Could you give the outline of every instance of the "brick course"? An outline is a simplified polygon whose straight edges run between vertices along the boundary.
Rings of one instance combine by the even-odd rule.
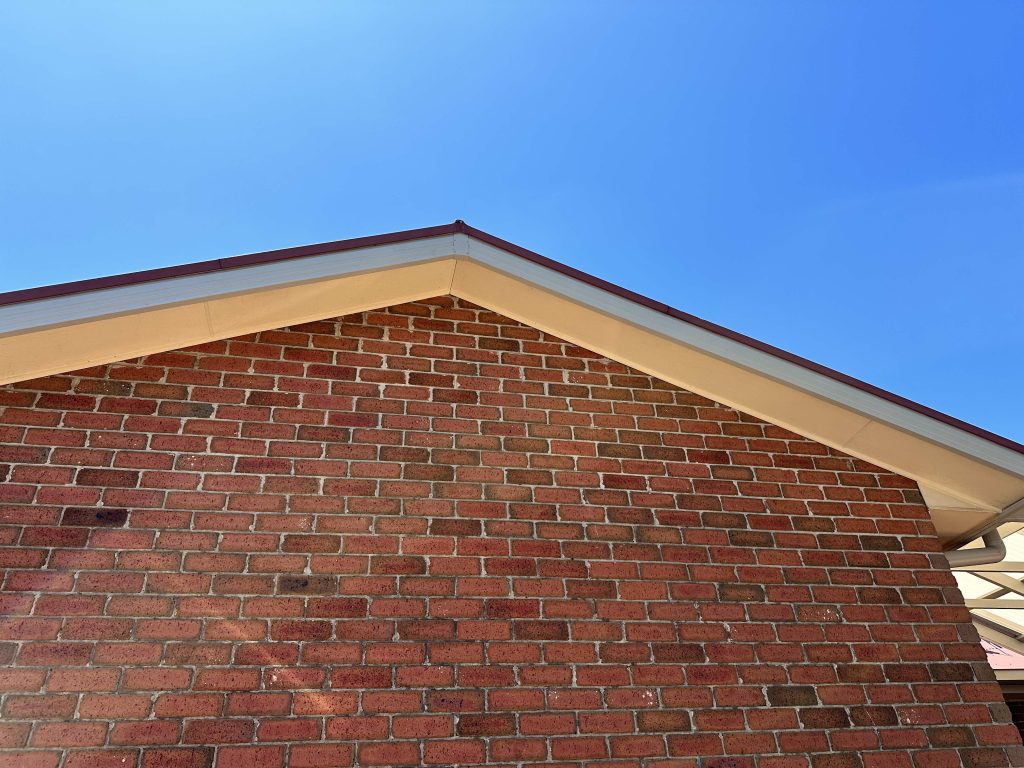
[[[554,765],[614,768],[811,768],[1024,765],[1024,752],[913,482],[462,301],[439,299],[238,338],[0,388],[0,765],[20,768],[415,765]]]

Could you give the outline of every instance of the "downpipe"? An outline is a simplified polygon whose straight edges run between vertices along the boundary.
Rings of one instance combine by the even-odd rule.
[[[947,559],[951,568],[984,565],[1001,562],[1006,556],[1006,546],[996,527],[982,535],[982,540],[985,546],[980,548],[974,548],[960,549],[945,553]]]
[[[999,526],[1005,523],[1014,522],[1024,522],[1024,499],[1020,499],[1006,508],[990,525],[989,529],[982,535],[983,547],[960,549],[944,553],[951,568],[958,568],[998,563],[1006,557],[1006,546],[998,531]]]

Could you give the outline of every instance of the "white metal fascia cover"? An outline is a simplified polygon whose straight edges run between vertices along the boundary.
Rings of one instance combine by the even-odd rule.
[[[455,295],[707,397],[918,481],[942,540],[948,547],[962,544],[987,525],[1001,510],[1024,497],[1024,446],[564,266],[457,221],[451,225],[265,253],[0,295],[0,384],[18,382],[264,330],[443,295]]]

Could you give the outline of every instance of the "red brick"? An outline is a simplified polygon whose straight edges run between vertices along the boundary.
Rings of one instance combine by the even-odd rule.
[[[203,669],[198,671],[193,688],[197,690],[250,690],[258,688],[260,683],[260,674],[258,669]]]
[[[0,768],[56,768],[62,756],[60,752],[26,751],[9,751],[0,755]]]
[[[552,755],[555,759],[577,761],[583,759],[601,759],[608,756],[608,750],[604,737],[570,737],[552,739]]]
[[[295,693],[293,706],[295,715],[320,715],[356,713],[358,705],[358,694],[354,692],[342,691],[315,691]]]
[[[218,744],[248,742],[253,738],[255,728],[252,720],[242,719],[222,719],[218,720],[194,720],[186,722],[183,738],[184,743],[207,744]]]
[[[136,765],[137,755],[134,750],[115,750],[110,748],[93,751],[76,751],[69,754],[65,764],[65,768],[123,768]]]
[[[508,736],[515,735],[515,718],[511,715],[475,715],[470,714],[460,716],[458,723],[458,736]]]
[[[261,742],[284,741],[299,743],[318,740],[321,732],[321,722],[316,719],[304,719],[289,717],[285,719],[262,718],[257,729],[257,740]]]
[[[447,716],[428,715],[430,716],[396,716],[393,720],[393,735],[397,738],[407,739],[412,738],[441,738],[453,736],[454,732],[453,717]]]
[[[28,722],[22,723],[0,723],[0,750],[23,747],[26,745],[32,724]]]
[[[212,768],[214,764],[214,749],[206,747],[197,748],[147,749],[142,755],[142,768]]]
[[[289,751],[289,768],[338,768],[353,765],[353,747],[348,744],[339,744],[326,743],[322,744],[292,744]]]
[[[105,723],[65,722],[63,723],[44,723],[37,726],[30,737],[30,745],[34,747],[84,747],[101,746],[106,736],[107,729]]]
[[[7,696],[3,709],[4,718],[23,720],[56,719],[70,719],[75,711],[76,703],[76,697],[68,695],[33,696],[24,695],[15,696]]]
[[[163,694],[158,697],[154,706],[154,711],[157,717],[209,717],[221,714],[223,707],[223,698],[220,694],[194,693],[185,693],[181,694]]]
[[[362,704],[363,710],[370,713],[417,712],[422,710],[421,693],[412,691],[397,691],[393,692],[377,691],[367,691],[362,696]]]
[[[407,765],[416,765],[420,763],[418,746],[414,743],[408,742],[401,742],[388,744],[364,744],[359,747],[358,758],[360,764],[371,765],[388,765],[392,766]]]
[[[144,718],[150,713],[151,703],[149,697],[140,695],[106,694],[88,694],[83,696],[79,704],[79,717],[85,719],[125,719]]]
[[[349,716],[329,719],[327,723],[327,734],[330,739],[347,740],[365,740],[386,738],[388,734],[388,718],[381,716]]]
[[[116,688],[118,677],[118,669],[75,669],[56,669],[51,673],[46,686],[47,690],[52,692],[73,691],[112,691]]]
[[[571,714],[525,714],[520,716],[520,730],[524,735],[545,734],[566,734],[575,732],[576,728],[575,716]]]
[[[423,755],[423,764],[432,765],[449,763],[464,764],[480,763],[484,761],[485,749],[483,741],[471,741],[463,739],[448,741],[429,741],[424,744]]]
[[[288,714],[291,707],[291,695],[287,693],[261,692],[237,693],[229,694],[225,715],[246,715],[259,716]]]
[[[222,747],[218,750],[216,765],[220,768],[251,768],[256,765],[262,768],[282,768],[285,764],[284,760],[285,750],[284,746],[240,746],[238,747]]]
[[[137,768],[498,764],[672,768],[906,768],[921,765],[1003,765],[1020,763],[1017,739],[947,570],[915,483],[462,301],[441,298],[198,346],[0,388],[0,566],[8,571],[0,595],[0,765],[133,766]]]
[[[115,723],[110,735],[110,743],[120,745],[136,745],[173,744],[177,743],[180,730],[179,724],[172,721],[148,721],[133,721]]]

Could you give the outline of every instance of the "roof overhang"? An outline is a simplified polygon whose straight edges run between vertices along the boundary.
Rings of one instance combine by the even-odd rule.
[[[1024,447],[1020,445],[746,337],[619,288],[457,222],[453,225],[222,260],[184,267],[0,295],[0,384],[23,381],[224,338],[447,294],[455,295],[917,481],[945,545],[959,546],[992,521],[1001,510],[1024,497]]]

